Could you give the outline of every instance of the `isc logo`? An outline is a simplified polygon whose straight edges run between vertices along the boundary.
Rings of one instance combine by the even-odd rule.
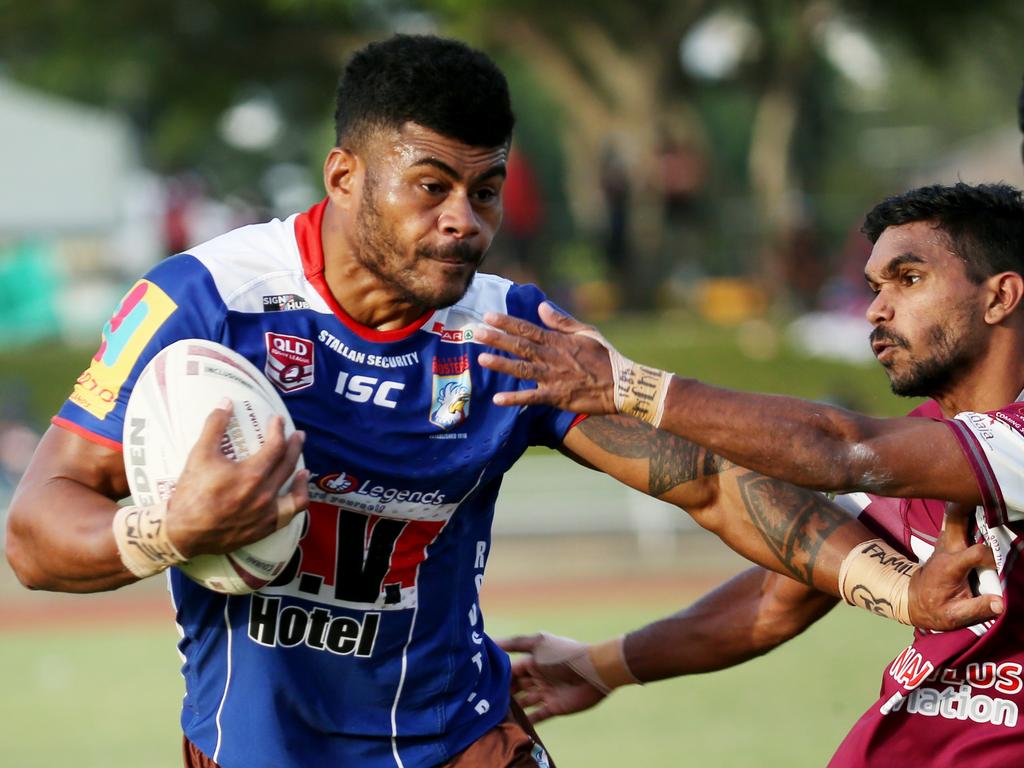
[[[392,409],[397,406],[397,393],[404,389],[405,383],[385,380],[382,381],[375,377],[360,375],[351,376],[345,371],[339,373],[335,389],[337,393],[354,402],[363,403],[370,401],[375,405]]]

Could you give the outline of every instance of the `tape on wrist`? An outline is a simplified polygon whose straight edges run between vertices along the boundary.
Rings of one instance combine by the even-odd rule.
[[[168,505],[164,502],[147,506],[132,505],[119,508],[113,520],[112,526],[115,540],[122,562],[129,571],[139,578],[145,578],[160,572],[171,566],[183,563],[186,559],[168,537],[166,522]]]
[[[624,635],[604,642],[589,646],[587,650],[586,658],[592,670],[593,676],[583,675],[580,670],[576,670],[597,688],[607,695],[615,688],[631,684],[641,684],[640,680],[635,676],[629,667],[624,655]]]
[[[880,616],[892,619],[907,625],[911,625],[909,613],[909,588],[911,576],[920,566],[899,553],[879,538],[859,543],[846,557],[840,568],[838,585],[840,593],[849,604],[861,607]]]
[[[614,391],[613,396],[617,412],[637,418],[657,428],[661,422],[672,374],[666,371],[639,364],[621,355],[599,332],[589,330],[578,333],[594,339],[603,345],[608,352],[612,371]]]

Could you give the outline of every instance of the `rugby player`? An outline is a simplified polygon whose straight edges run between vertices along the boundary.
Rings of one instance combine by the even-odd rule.
[[[494,407],[491,396],[526,384],[479,367],[473,331],[484,313],[498,311],[538,322],[539,290],[476,272],[501,220],[501,194],[513,121],[505,78],[490,59],[460,43],[433,37],[399,36],[361,49],[348,63],[337,93],[336,142],[324,164],[325,199],[301,214],[233,231],[161,263],[132,288],[103,332],[103,344],[46,433],[10,507],[7,555],[21,581],[33,588],[78,592],[112,589],[166,570],[181,632],[186,690],[181,719],[186,766],[262,768],[313,766],[546,766],[550,758],[509,695],[509,659],[486,634],[477,598],[490,550],[490,523],[501,477],[531,443],[553,446],[643,491],[683,506],[747,557],[837,595],[839,565],[873,534],[821,496],[754,475],[667,433],[621,416],[578,420],[573,413],[545,407],[514,409]],[[217,450],[231,408],[214,410],[171,496],[161,502],[119,512],[114,501],[127,493],[121,442],[126,402],[141,369],[159,349],[183,337],[224,342],[254,363],[280,391],[299,432],[286,440],[279,422],[261,452],[235,465]],[[877,562],[869,582],[896,585],[892,617],[942,628],[993,616],[992,605],[969,595],[963,577],[985,554],[981,546],[916,572],[898,555]],[[171,566],[201,553],[223,553],[263,537],[308,505],[310,523],[296,555],[278,581],[252,595],[230,597],[204,590]],[[278,497],[301,452],[307,469]],[[146,520],[151,546],[139,548],[135,517]]]
[[[581,412],[629,412],[740,464],[807,487],[853,494],[844,498],[880,536],[861,549],[879,556],[883,540],[908,558],[927,560],[944,526],[991,546],[999,572],[980,569],[980,592],[1005,595],[1006,611],[996,620],[945,633],[917,631],[913,641],[884,672],[880,700],[855,725],[832,759],[833,766],[983,765],[1019,759],[1024,739],[1017,717],[1024,706],[1024,649],[1020,642],[1024,569],[1016,566],[1024,527],[1024,338],[1024,195],[1010,186],[961,184],[920,188],[883,201],[867,214],[863,229],[874,244],[864,275],[875,296],[868,310],[872,347],[898,395],[931,397],[906,418],[878,419],[794,398],[732,392],[627,362],[591,329],[545,306],[539,314],[552,330],[544,331],[519,319],[490,316],[486,319],[512,336],[482,330],[477,338],[520,357],[479,356],[484,367],[538,380],[538,388],[496,395],[496,403],[520,405],[545,403]],[[516,682],[536,721],[591,706],[616,685],[720,669],[761,654],[789,639],[825,614],[837,601],[782,576],[755,569],[738,576],[682,612],[594,648],[553,636],[513,637],[504,647],[534,654],[516,667]],[[947,515],[937,498],[959,503],[958,512]]]

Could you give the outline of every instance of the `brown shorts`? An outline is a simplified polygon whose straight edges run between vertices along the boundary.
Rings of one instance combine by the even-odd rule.
[[[519,706],[512,700],[504,720],[484,734],[466,749],[440,768],[555,768],[534,729]],[[183,756],[185,768],[220,768],[186,738],[183,738]]]

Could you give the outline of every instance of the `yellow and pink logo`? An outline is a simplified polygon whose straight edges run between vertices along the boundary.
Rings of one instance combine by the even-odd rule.
[[[98,418],[103,419],[113,410],[122,387],[146,345],[177,307],[174,301],[156,284],[144,279],[137,282],[121,301],[113,316],[104,327],[100,346],[89,367],[78,379],[70,400]]]

